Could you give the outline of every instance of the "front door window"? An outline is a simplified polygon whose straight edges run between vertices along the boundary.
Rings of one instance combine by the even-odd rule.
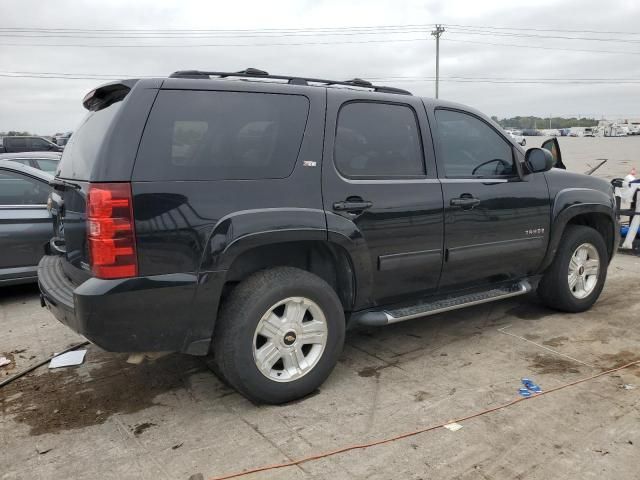
[[[436,116],[438,132],[439,161],[444,165],[445,177],[450,178],[484,178],[509,177],[516,173],[511,145],[485,122],[471,115],[457,111],[445,110],[436,110]]]

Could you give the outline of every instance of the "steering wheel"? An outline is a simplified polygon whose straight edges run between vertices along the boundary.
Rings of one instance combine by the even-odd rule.
[[[478,170],[482,167],[486,165],[488,165],[492,163],[497,163],[495,173],[498,174],[498,165],[502,165],[504,170],[510,170],[512,166],[511,163],[506,161],[502,159],[497,158],[495,159],[489,160],[482,163],[476,166],[472,171],[472,175],[475,175]]]

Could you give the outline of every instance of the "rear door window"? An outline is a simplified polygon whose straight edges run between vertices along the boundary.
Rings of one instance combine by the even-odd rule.
[[[0,205],[7,206],[15,206],[42,205],[46,204],[50,189],[46,183],[18,173],[6,170],[0,170]]]
[[[166,180],[205,180],[283,178],[289,176],[293,170],[301,145],[309,108],[307,97],[295,95],[235,92],[166,90],[160,92],[153,107],[143,136],[134,170],[133,180],[159,181]]]
[[[425,176],[425,170],[418,125],[415,113],[409,106],[403,105],[368,102],[352,102],[345,105],[340,109],[337,126],[334,155],[336,167],[341,174],[350,178],[384,178]]]

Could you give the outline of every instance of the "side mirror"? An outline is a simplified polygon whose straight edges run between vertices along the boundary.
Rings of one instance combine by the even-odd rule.
[[[526,151],[525,158],[525,162],[528,169],[531,173],[536,173],[548,171],[553,167],[553,158],[551,152],[543,148],[531,148]]]

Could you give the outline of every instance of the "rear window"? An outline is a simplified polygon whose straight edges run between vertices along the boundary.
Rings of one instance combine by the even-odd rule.
[[[153,107],[143,136],[134,171],[134,179],[151,181],[174,180],[204,180],[282,178],[289,176],[293,170],[300,148],[310,106],[306,97],[294,95],[237,92],[166,90],[160,92]]]
[[[59,177],[82,180],[88,180],[94,163],[96,159],[103,140],[114,118],[124,102],[118,101],[105,108],[95,111],[91,111],[86,115],[81,124],[69,140],[64,150],[60,164]]]
[[[39,169],[50,173],[54,173],[57,167],[59,162],[58,160],[42,159],[36,159],[35,161]]]

